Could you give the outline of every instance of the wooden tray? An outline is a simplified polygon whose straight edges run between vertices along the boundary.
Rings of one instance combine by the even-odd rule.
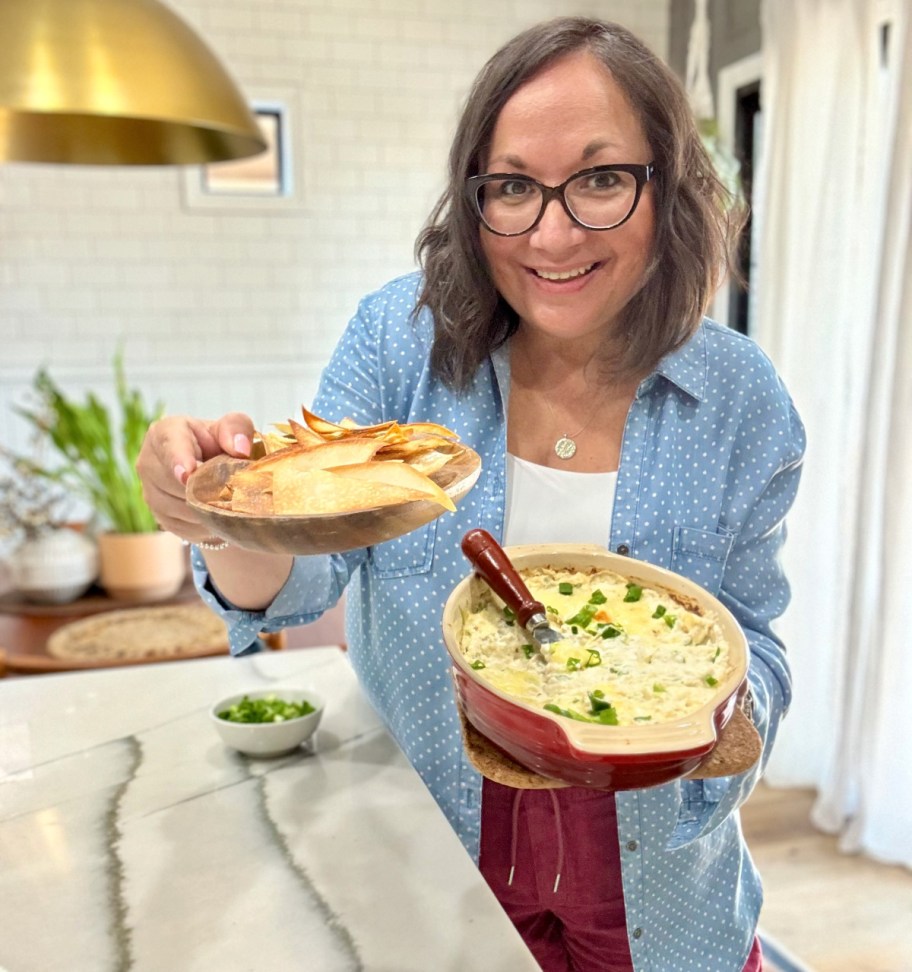
[[[51,604],[32,601],[15,591],[8,591],[0,595],[0,614],[47,618],[69,618],[74,619],[88,615],[139,606],[148,606],[148,601],[143,602],[112,598],[99,585],[94,585],[82,596],[69,602]],[[198,594],[189,573],[181,588],[173,597],[156,603],[164,605],[198,600]]]

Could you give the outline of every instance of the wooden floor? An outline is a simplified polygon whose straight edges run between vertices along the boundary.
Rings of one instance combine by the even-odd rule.
[[[815,972],[912,972],[912,871],[878,863],[860,855],[846,855],[837,850],[836,839],[813,828],[809,816],[815,795],[810,790],[776,789],[761,784],[742,811],[743,828],[753,856],[762,875],[766,894],[760,926],[788,951]],[[909,814],[908,807],[897,810]]]

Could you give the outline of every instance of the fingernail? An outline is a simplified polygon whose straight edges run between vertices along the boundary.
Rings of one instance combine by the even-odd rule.
[[[251,448],[251,443],[248,437],[242,434],[239,434],[234,437],[234,444],[235,450],[245,456],[250,454]]]
[[[175,477],[182,485],[186,483],[187,474],[186,470],[182,465],[178,465],[174,467],[173,473]]]

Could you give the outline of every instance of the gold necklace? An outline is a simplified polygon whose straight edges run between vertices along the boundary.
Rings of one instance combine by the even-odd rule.
[[[562,433],[555,442],[553,448],[556,455],[563,460],[569,460],[576,454],[577,450],[576,438],[589,427],[595,415],[596,411],[595,406],[589,417],[582,427],[574,433]],[[545,397],[544,401],[550,412],[555,424],[557,424],[557,417],[549,401]],[[599,397],[599,405],[604,394]]]
[[[603,388],[601,393],[596,400],[588,418],[582,427],[574,433],[565,432],[560,434],[554,444],[553,449],[556,455],[563,460],[570,460],[576,453],[578,448],[576,440],[589,426],[597,413],[597,409],[603,400],[607,392],[607,388]],[[542,395],[543,400],[551,415],[554,424],[558,426],[558,420],[550,401]],[[519,348],[532,374],[536,373],[524,349]]]

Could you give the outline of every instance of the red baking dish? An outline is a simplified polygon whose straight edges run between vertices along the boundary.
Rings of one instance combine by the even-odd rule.
[[[700,709],[676,721],[632,726],[609,726],[579,722],[514,699],[483,681],[467,662],[459,648],[464,614],[474,605],[486,586],[476,575],[465,576],[448,597],[443,614],[443,636],[452,661],[456,695],[466,717],[476,730],[522,765],[543,776],[570,784],[610,790],[636,789],[665,783],[688,774],[712,751],[737,704],[738,691],[746,678],[749,655],[747,640],[736,619],[717,598],[692,581],[663,568],[612,553],[596,545],[554,544],[507,547],[506,552],[516,569],[538,566],[609,569],[633,582],[662,591],[693,610],[715,614],[729,648],[733,670],[718,684],[711,699]]]

